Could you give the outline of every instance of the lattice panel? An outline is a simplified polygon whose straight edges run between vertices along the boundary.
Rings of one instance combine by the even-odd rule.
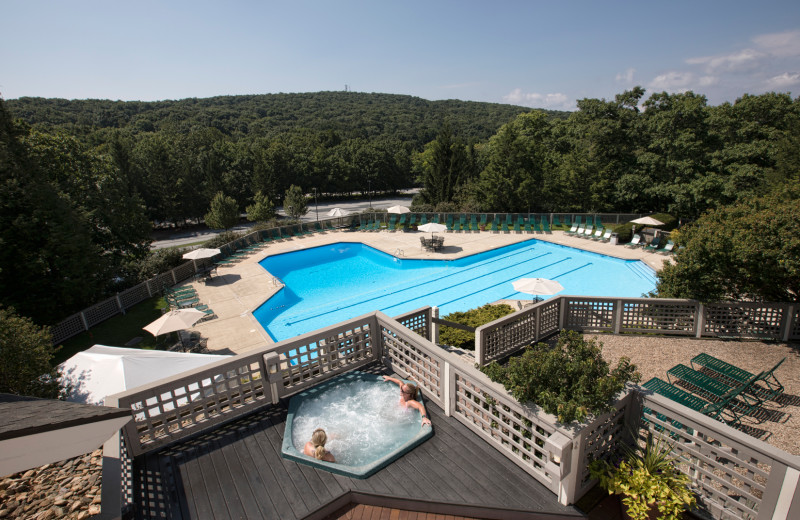
[[[429,354],[384,326],[382,330],[383,348],[384,356],[388,357],[395,370],[408,374],[408,378],[418,382],[424,391],[425,396],[433,399],[441,406],[443,402],[443,386],[442,381],[444,364],[442,360]]]
[[[124,436],[120,435],[118,437],[120,448],[120,455],[121,477],[120,481],[121,485],[122,505],[123,512],[124,512],[134,507],[133,498],[133,465],[124,440]]]
[[[431,341],[429,325],[429,320],[430,308],[428,308],[417,312],[411,313],[396,317],[394,319],[406,327],[428,340]]]
[[[704,333],[711,335],[724,336],[730,335],[735,336],[751,336],[781,339],[781,327],[786,309],[781,306],[752,306],[706,305],[705,310],[705,324]]]
[[[484,388],[457,371],[455,375],[455,385],[456,395],[453,415],[476,429],[486,441],[492,444],[521,466],[527,468],[528,472],[553,491],[557,489],[560,475],[551,473],[546,466],[555,462],[549,460],[549,452],[544,449],[545,442],[555,431],[552,426],[539,420],[535,416],[527,417],[505,405],[499,403],[498,396],[490,389]]]
[[[65,340],[83,332],[85,329],[83,322],[79,314],[75,314],[56,325],[57,326],[52,327],[51,332],[54,344],[58,344]]]
[[[789,339],[793,340],[800,339],[800,307],[798,307],[793,314],[792,319],[792,324],[790,330],[790,337]]]
[[[304,344],[291,343],[282,349],[280,353],[282,364],[281,376],[282,386],[286,389],[291,389],[299,385],[304,385],[307,381],[318,378],[322,373],[343,368],[349,365],[362,364],[376,358],[375,347],[373,342],[371,326],[369,322],[361,322],[349,328],[326,336],[324,332],[317,336],[310,338],[308,342]]]
[[[483,343],[485,363],[507,356],[520,348],[528,345],[535,341],[536,333],[536,312],[532,309],[509,315],[509,320],[492,328],[483,331]]]
[[[583,463],[579,465],[581,472],[579,483],[582,489],[592,480],[588,470],[588,463],[593,460],[606,457],[616,449],[620,440],[626,434],[625,415],[628,404],[614,412],[608,417],[589,426],[583,431]]]
[[[678,333],[691,333],[695,330],[697,305],[690,303],[677,305],[673,303],[660,303],[652,301],[623,301],[622,313],[621,332],[656,330],[661,334]]]
[[[109,318],[114,316],[120,312],[120,309],[116,297],[112,297],[84,311],[84,315],[89,326],[89,328]]]
[[[567,308],[565,328],[575,330],[613,330],[615,301],[611,300],[570,300],[566,302]]]
[[[170,270],[170,272],[161,274],[155,277],[148,282],[150,286],[152,294],[155,295],[161,293],[165,288],[172,287],[175,283]]]
[[[119,294],[119,298],[122,303],[123,308],[127,309],[143,301],[149,297],[146,283],[142,283]]]
[[[671,443],[673,455],[680,458],[679,469],[692,477],[692,488],[698,497],[698,506],[711,513],[714,518],[756,518],[758,513],[774,461],[729,439],[719,431],[717,426],[705,427],[694,424],[687,418],[664,408],[645,396],[643,415],[643,431]],[[719,428],[725,427],[720,423]]]
[[[217,424],[223,417],[238,409],[245,411],[261,405],[266,399],[263,375],[257,357],[250,357],[250,361],[241,360],[236,364],[230,363],[215,369],[203,370],[165,385],[149,389],[134,396],[121,397],[119,401],[119,407],[130,407],[135,420],[125,428],[134,456],[187,435],[187,431],[205,423]]]
[[[540,315],[539,338],[540,339],[548,336],[559,331],[559,316],[561,305],[561,299],[553,298],[546,303],[540,306]]]
[[[178,282],[188,279],[195,275],[195,271],[193,262],[189,261],[173,269],[174,274],[175,272],[175,277]]]

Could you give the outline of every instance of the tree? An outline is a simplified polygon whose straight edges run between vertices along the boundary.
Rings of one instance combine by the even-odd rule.
[[[308,202],[300,186],[292,185],[286,190],[284,202],[284,210],[289,217],[293,219],[298,219],[308,212],[307,203]]]
[[[0,393],[4,393],[53,399],[65,396],[69,390],[68,386],[61,382],[59,371],[50,366],[55,350],[52,344],[52,338],[47,327],[38,327],[28,318],[17,315],[13,308],[0,308]]]
[[[800,197],[796,190],[786,190],[779,193],[711,211],[679,232],[676,243],[687,246],[676,254],[674,264],[668,264],[659,272],[656,292],[659,297],[696,299],[702,301],[748,300],[759,301],[800,301]]]
[[[259,191],[254,195],[253,204],[246,207],[247,219],[253,222],[266,222],[274,218],[275,218],[275,212],[274,205],[265,194]]]
[[[204,217],[206,224],[213,229],[223,229],[227,230],[235,226],[239,221],[239,209],[235,200],[231,197],[225,196],[223,192],[218,192],[213,198],[208,212]]]

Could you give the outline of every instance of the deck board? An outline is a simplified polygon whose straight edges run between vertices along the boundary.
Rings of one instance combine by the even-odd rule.
[[[421,504],[440,504],[436,507],[454,508],[463,505],[499,510],[512,510],[514,518],[550,518],[585,517],[576,508],[559,505],[555,495],[471,431],[432,403],[426,405],[434,426],[434,435],[418,447],[366,479],[355,479],[331,473],[280,457],[287,409],[285,402],[275,407],[261,411],[205,434],[134,460],[134,499],[138,506],[134,512],[136,518],[214,519],[254,518],[303,519],[351,492],[381,500],[408,502],[412,510]],[[366,505],[357,512],[385,516],[390,509]],[[405,518],[445,518],[441,508],[434,514],[408,512]]]

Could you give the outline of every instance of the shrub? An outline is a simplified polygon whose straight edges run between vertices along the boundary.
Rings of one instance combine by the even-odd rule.
[[[520,402],[532,402],[542,407],[546,412],[557,416],[559,422],[566,423],[574,420],[582,421],[590,414],[597,414],[612,410],[612,400],[625,386],[628,381],[637,382],[642,378],[626,356],[621,358],[616,368],[612,370],[602,356],[602,345],[593,340],[587,340],[580,334],[574,331],[561,331],[555,349],[543,343],[527,348],[521,356],[513,357],[505,366],[494,362],[481,369],[493,380],[500,383]]]
[[[443,317],[446,320],[476,328],[480,326],[512,313],[514,310],[507,304],[495,305],[488,304],[478,308],[463,312],[455,312]],[[475,350],[475,334],[464,330],[443,326],[440,331],[439,338],[440,343],[456,347],[467,350]]]

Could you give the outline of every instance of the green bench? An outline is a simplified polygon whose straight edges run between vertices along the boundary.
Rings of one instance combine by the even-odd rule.
[[[693,367],[696,365],[710,370],[718,374],[740,386],[745,384],[753,378],[754,374],[705,353],[702,353],[692,358],[691,363]],[[755,385],[752,390],[761,400],[773,400],[784,392],[784,386],[777,379],[774,373],[782,364],[786,358],[784,358],[769,370],[761,373],[759,378],[756,379],[756,383],[763,382],[766,387]]]

